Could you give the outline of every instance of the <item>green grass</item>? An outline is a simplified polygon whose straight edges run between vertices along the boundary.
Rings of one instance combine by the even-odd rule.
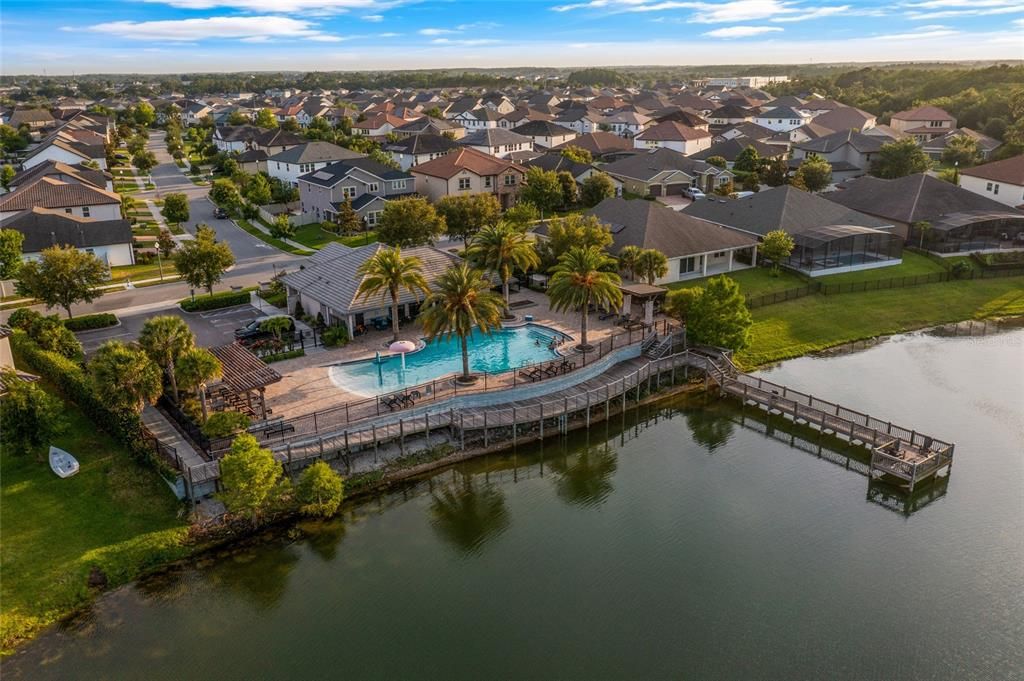
[[[807,286],[806,282],[798,276],[785,270],[780,270],[777,276],[772,276],[770,268],[756,267],[725,274],[738,282],[743,293],[752,297],[756,297],[767,294]],[[672,283],[666,286],[671,289],[696,287],[705,285],[710,277]]]
[[[149,264],[139,264],[127,266],[115,267],[111,267],[111,276],[110,283],[122,282],[129,278],[134,281],[157,278],[161,277],[159,263],[154,262]],[[163,259],[163,273],[165,278],[178,275],[174,264],[173,260],[167,259]]]
[[[121,445],[95,427],[75,406],[69,404],[64,412],[70,428],[53,443],[75,454],[82,470],[73,478],[59,479],[46,463],[33,457],[18,457],[0,451],[3,473],[0,500],[3,510],[3,550],[0,556],[3,578],[0,588],[0,645],[6,654],[17,643],[87,602],[92,594],[86,583],[93,566],[103,571],[110,586],[126,583],[149,567],[185,556],[190,550],[182,544],[186,536],[186,523],[178,517],[181,506],[154,470],[133,460]]]
[[[252,225],[249,221],[242,219],[236,219],[236,224],[250,234],[258,238],[280,250],[297,255],[308,255],[309,251],[297,249],[293,247],[281,240],[273,237]]]
[[[318,222],[298,227],[294,235],[291,239],[308,247],[317,250],[321,249],[329,243],[334,242],[342,243],[347,246],[354,247],[376,242],[376,233],[372,230],[361,234],[349,236],[339,236],[322,230]]]
[[[904,288],[829,296],[815,295],[753,310],[752,342],[749,348],[737,354],[737,359],[744,367],[754,367],[826,349],[844,343],[962,320],[1024,315],[1024,276],[993,279],[956,281]]]
[[[918,276],[944,272],[945,268],[939,263],[923,255],[909,251],[904,250],[902,254],[902,264],[880,268],[816,277],[816,280],[826,284],[843,284],[894,278]]]

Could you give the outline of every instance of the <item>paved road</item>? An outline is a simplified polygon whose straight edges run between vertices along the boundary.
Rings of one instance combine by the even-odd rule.
[[[250,305],[199,313],[186,313],[177,308],[150,311],[124,315],[120,315],[121,324],[116,327],[79,333],[78,337],[87,354],[91,354],[103,343],[109,340],[118,340],[126,342],[137,338],[146,320],[159,315],[173,315],[183,318],[189,325],[196,337],[196,343],[203,347],[217,346],[233,342],[233,331],[264,313]]]

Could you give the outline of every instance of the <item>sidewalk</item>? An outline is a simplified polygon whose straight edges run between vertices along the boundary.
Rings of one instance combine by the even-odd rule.
[[[146,428],[163,444],[174,448],[182,463],[184,468],[201,465],[206,462],[160,411],[151,405],[146,405],[141,414],[141,419]]]

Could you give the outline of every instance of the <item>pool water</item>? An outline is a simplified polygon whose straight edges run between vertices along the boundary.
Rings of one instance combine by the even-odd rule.
[[[387,355],[378,362],[374,359],[331,366],[329,374],[333,383],[347,391],[365,395],[385,394],[408,386],[419,385],[440,377],[462,371],[460,342],[456,337],[448,340],[437,339],[421,350],[406,355],[406,367],[402,371],[401,355]],[[557,351],[551,348],[551,340],[565,341],[568,336],[543,325],[529,324],[519,327],[496,330],[488,336],[475,329],[468,341],[471,372],[499,373],[526,365],[551,359],[558,356]]]

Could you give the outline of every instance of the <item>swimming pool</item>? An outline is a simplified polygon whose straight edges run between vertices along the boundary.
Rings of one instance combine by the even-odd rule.
[[[405,387],[426,383],[436,378],[462,371],[460,342],[456,337],[446,341],[438,340],[415,352],[407,354],[405,371],[401,367],[401,356],[395,355],[383,356],[380,362],[373,359],[334,365],[328,372],[333,383],[347,391],[367,395],[388,393]],[[475,330],[469,340],[470,371],[497,373],[521,366],[554,358],[559,354],[550,347],[552,340],[565,341],[569,336],[548,327],[535,324],[497,330],[488,336]]]

